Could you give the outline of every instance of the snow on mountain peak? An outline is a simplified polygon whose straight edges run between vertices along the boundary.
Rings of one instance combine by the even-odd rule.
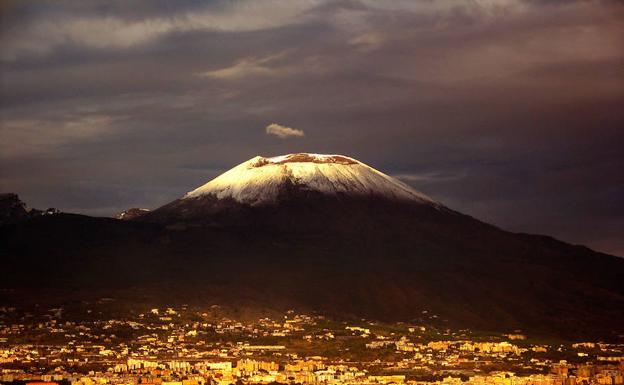
[[[230,198],[252,206],[276,202],[284,186],[291,184],[306,190],[316,191],[330,195],[376,196],[394,200],[411,201],[437,206],[441,205],[402,182],[356,160],[347,156],[304,153],[298,153],[267,158],[258,156],[240,164],[185,195],[183,199],[195,198],[206,195],[213,195],[220,199]]]
[[[321,164],[325,163],[344,164],[356,164],[360,162],[352,158],[340,155],[310,154],[312,153],[297,153],[267,158],[257,156],[251,160],[257,160],[253,163],[255,167],[260,167],[265,165],[293,163],[314,163]]]

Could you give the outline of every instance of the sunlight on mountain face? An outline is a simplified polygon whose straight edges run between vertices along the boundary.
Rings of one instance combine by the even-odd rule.
[[[254,205],[264,204],[276,201],[286,185],[295,185],[301,188],[330,195],[343,194],[357,196],[376,196],[399,200],[410,200],[435,205],[439,204],[406,184],[356,160],[347,156],[300,153],[267,158],[258,156],[240,164],[198,188],[186,194],[183,199],[199,197],[205,195],[213,195],[220,199],[232,198],[239,202]]]

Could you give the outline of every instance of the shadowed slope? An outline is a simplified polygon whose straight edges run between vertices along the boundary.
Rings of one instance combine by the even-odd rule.
[[[516,329],[571,338],[612,337],[624,331],[624,260],[542,236],[509,233],[449,209],[405,185],[354,160],[347,162],[335,156],[297,154],[273,158],[253,158],[178,200],[129,221],[66,215],[42,217],[2,228],[0,250],[5,268],[4,286],[33,291],[65,290],[60,299],[87,297],[107,292],[126,297],[131,293],[141,293],[141,302],[156,301],[207,304],[219,303],[279,309],[296,308],[319,311],[342,317],[364,317],[404,322],[417,318],[426,310],[439,315],[442,323],[485,330],[509,331]],[[68,297],[67,290],[80,289]]]

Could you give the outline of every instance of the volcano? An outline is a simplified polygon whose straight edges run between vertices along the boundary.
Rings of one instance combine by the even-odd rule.
[[[252,222],[277,225],[276,218],[284,219],[292,231],[307,230],[306,224],[324,222],[325,226],[333,227],[332,217],[337,216],[331,211],[342,212],[345,206],[362,205],[366,207],[364,214],[375,206],[409,207],[427,211],[450,212],[444,206],[400,181],[352,158],[340,155],[330,155],[299,153],[269,158],[258,156],[240,164],[203,185],[189,192],[182,197],[142,217],[142,221],[162,223],[248,225]],[[369,216],[370,225],[381,220],[378,213]],[[355,210],[350,216],[358,214]],[[297,222],[298,226],[289,225]]]
[[[570,338],[617,336],[624,331],[624,260],[544,236],[508,232],[451,209],[407,185],[348,156],[300,153],[274,157],[254,157],[160,208],[121,220],[64,214],[34,218],[3,227],[0,251],[7,273],[3,284],[17,292],[32,289],[32,280],[45,282],[37,287],[49,293],[64,287],[80,298],[91,293],[143,294],[142,300],[235,304],[246,308],[304,309],[339,316],[410,322],[430,313],[446,325],[503,331],[518,330]]]

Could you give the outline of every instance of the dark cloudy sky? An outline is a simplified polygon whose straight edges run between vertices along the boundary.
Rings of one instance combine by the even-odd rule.
[[[128,207],[158,207],[254,155],[275,155],[299,151],[349,154],[387,173],[396,176],[452,208],[510,230],[541,233],[624,256],[624,3],[616,1],[522,1],[518,0],[412,1],[324,1],[320,0],[188,1],[38,1],[2,2],[0,54],[0,190],[17,192],[30,206],[106,216]]]

